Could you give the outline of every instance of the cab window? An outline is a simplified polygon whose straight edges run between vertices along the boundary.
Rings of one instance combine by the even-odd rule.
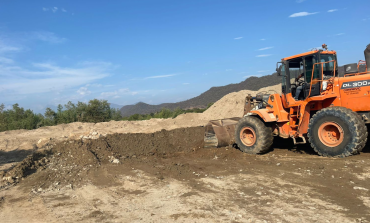
[[[317,80],[321,79],[320,70],[321,70],[320,65],[320,64],[316,64],[315,67],[313,67],[315,63],[317,63],[317,57],[318,56],[315,55],[311,56],[305,57],[305,78],[307,83],[311,83],[311,77],[314,81],[315,79]],[[312,77],[313,74],[313,79]]]
[[[323,66],[323,72],[324,78],[331,77],[334,75],[334,65],[335,55],[325,54],[321,54],[320,57],[320,62],[328,62],[330,63],[324,63]],[[331,62],[329,62],[330,60]]]

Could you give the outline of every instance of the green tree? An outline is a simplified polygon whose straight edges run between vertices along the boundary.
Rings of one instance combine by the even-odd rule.
[[[57,124],[61,124],[66,122],[64,122],[63,111],[63,107],[60,103],[57,108],[57,117],[56,115]]]
[[[86,121],[87,122],[95,122],[93,123],[109,121],[111,117],[111,111],[110,106],[107,100],[103,100],[93,99],[94,100],[90,100],[86,108],[86,113],[84,118]]]
[[[69,123],[76,122],[77,120],[77,110],[76,105],[69,101],[65,106],[64,104],[65,109],[63,117],[64,117],[65,123]]]
[[[120,111],[121,110],[112,108],[110,109],[111,111],[111,120],[113,120],[118,121],[122,119],[122,116]]]
[[[52,109],[48,107],[45,112],[44,115],[45,116],[44,123],[45,126],[49,126],[56,125],[57,123],[57,116],[56,112],[52,110]]]
[[[85,119],[86,109],[87,111],[87,106],[86,104],[82,102],[78,102],[76,108],[77,121],[82,122],[86,121]]]
[[[0,106],[0,131],[6,131],[7,129],[7,123],[5,117],[6,117],[5,114],[5,106],[6,105],[2,104]]]
[[[162,110],[158,113],[154,115],[154,118],[168,118],[172,117],[172,112],[171,110],[166,108],[162,108]]]

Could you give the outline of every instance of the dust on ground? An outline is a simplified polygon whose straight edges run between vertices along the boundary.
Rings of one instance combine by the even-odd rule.
[[[138,122],[114,122],[93,124],[85,123],[75,123],[29,131],[13,131],[0,134],[1,139],[5,140],[0,155],[0,222],[202,222],[370,222],[370,150],[368,145],[360,155],[344,158],[325,158],[316,155],[308,145],[294,146],[290,140],[276,138],[272,150],[264,155],[252,155],[243,153],[235,147],[211,148],[203,148],[203,139],[204,127],[199,127],[211,119],[239,116],[243,113],[243,105],[246,92],[229,94],[216,103],[211,109],[202,114],[187,114],[171,120],[154,120]]]
[[[175,221],[184,222],[352,222],[368,222],[370,218],[370,179],[369,168],[370,152],[367,147],[361,155],[340,159],[318,157],[308,146],[295,146],[289,141],[276,138],[273,151],[263,155],[252,155],[246,154],[233,147],[215,148],[202,148],[204,127],[192,127],[146,134],[115,134],[93,140],[80,140],[59,143],[52,148],[34,153],[7,172],[2,172],[3,179],[13,179],[13,184],[3,180],[2,189],[0,193],[0,217],[3,222],[167,222]]]

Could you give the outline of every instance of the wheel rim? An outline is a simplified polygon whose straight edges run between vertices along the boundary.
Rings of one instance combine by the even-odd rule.
[[[318,133],[320,141],[326,146],[331,147],[335,147],[339,145],[343,142],[344,134],[343,130],[341,126],[334,122],[324,122],[319,128]]]
[[[243,144],[247,146],[253,146],[255,144],[256,140],[256,136],[255,132],[252,128],[248,127],[244,127],[240,132],[240,138]]]

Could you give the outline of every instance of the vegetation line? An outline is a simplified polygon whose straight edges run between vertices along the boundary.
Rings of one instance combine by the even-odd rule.
[[[45,126],[52,126],[60,124],[66,124],[76,122],[89,122],[94,123],[101,122],[105,122],[113,120],[117,121],[124,120],[132,121],[143,120],[148,120],[152,118],[161,118],[165,119],[170,118],[174,118],[181,114],[190,113],[201,113],[210,107],[214,103],[210,103],[206,109],[201,109],[197,108],[185,110],[178,108],[172,111],[171,109],[164,108],[159,112],[143,115],[135,114],[128,117],[122,117],[119,109],[111,108],[107,100],[92,99],[87,103],[79,102],[76,104],[69,102],[63,107],[60,103],[58,106],[57,111],[52,110],[51,108],[47,108],[44,115],[35,113],[29,109],[26,110],[15,103],[12,108],[6,110],[4,104],[0,104],[0,132],[12,130],[25,129],[30,130],[39,128]]]

